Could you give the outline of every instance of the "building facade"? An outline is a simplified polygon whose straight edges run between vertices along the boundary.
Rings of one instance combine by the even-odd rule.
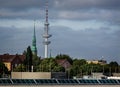
[[[3,62],[8,69],[8,71],[12,71],[14,67],[15,68],[16,67],[24,61],[25,57],[25,55],[17,55],[19,54],[14,55],[5,54],[1,55],[0,56],[0,62]]]
[[[95,64],[99,64],[103,65],[107,64],[107,61],[105,60],[88,60],[87,63],[90,64],[91,63]]]

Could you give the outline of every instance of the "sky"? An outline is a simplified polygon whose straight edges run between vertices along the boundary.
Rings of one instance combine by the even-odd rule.
[[[120,65],[120,10],[120,0],[47,0],[49,1],[48,5],[49,13],[49,22],[50,24],[49,29],[49,33],[52,34],[52,37],[48,39],[52,42],[49,46],[49,55],[51,49],[51,55],[54,57],[59,54],[66,54],[73,58],[84,58],[87,60],[94,60],[103,59],[109,61],[107,62],[113,61],[117,61]],[[38,55],[42,57],[44,57],[44,47],[43,43],[44,39],[43,40],[42,36],[44,32],[45,14],[45,0],[0,0],[0,54],[6,54],[4,53],[15,54],[22,54],[24,50],[26,50],[28,46],[32,46],[32,41],[34,25],[34,20],[36,20],[35,23],[36,33],[37,45]]]

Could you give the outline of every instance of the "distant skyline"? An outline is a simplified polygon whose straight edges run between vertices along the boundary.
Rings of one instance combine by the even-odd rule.
[[[75,58],[84,58],[87,60],[99,59],[103,58],[108,61],[117,61],[120,65],[120,0],[48,0],[49,2],[49,12],[50,34],[52,34],[52,37],[50,39],[51,43],[49,46],[49,50],[51,50],[51,55],[54,56],[61,53],[62,54],[67,54],[72,57]],[[44,57],[44,48],[42,35],[44,30],[45,14],[45,1],[47,0],[17,0],[19,1],[13,0],[0,0],[0,54],[8,53],[13,54],[22,54],[24,50],[26,50],[29,45],[31,46],[32,44],[32,40],[34,28],[34,20],[36,20],[36,35],[37,45],[38,55],[42,57]]]

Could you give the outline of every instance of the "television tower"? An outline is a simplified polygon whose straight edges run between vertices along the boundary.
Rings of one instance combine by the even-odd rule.
[[[52,42],[47,39],[49,38],[53,35],[49,34],[49,29],[48,16],[48,0],[46,3],[46,14],[44,26],[44,32],[43,36],[44,40],[43,43],[45,47],[45,53],[44,58],[48,58],[48,45]]]

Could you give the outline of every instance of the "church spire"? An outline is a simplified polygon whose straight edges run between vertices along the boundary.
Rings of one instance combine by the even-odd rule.
[[[36,43],[36,39],[35,26],[35,20],[34,23],[34,30],[32,42],[32,52],[33,54],[37,54],[37,50]]]

